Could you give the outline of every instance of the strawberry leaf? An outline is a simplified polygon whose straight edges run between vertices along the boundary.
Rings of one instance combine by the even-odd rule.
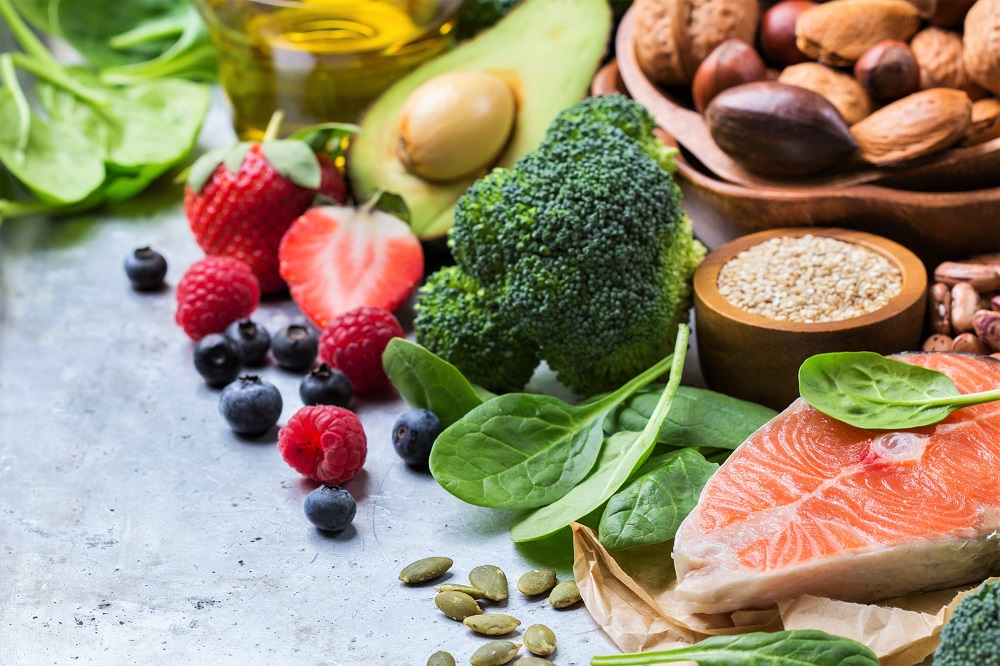
[[[231,173],[236,174],[240,169],[247,153],[253,145],[251,142],[240,142],[232,148],[224,159],[223,163]]]
[[[322,178],[322,174],[318,158],[311,148],[304,142],[296,140],[274,140],[261,143],[261,149],[264,156],[270,164],[280,175],[303,188],[315,190],[319,188]]]
[[[218,167],[228,155],[231,149],[228,147],[211,149],[205,153],[194,162],[189,171],[187,182],[194,192],[200,192]]]

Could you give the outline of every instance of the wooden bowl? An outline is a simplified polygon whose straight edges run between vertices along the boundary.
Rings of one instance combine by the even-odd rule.
[[[694,275],[695,327],[700,364],[705,380],[712,389],[782,410],[798,396],[797,373],[803,361],[814,354],[841,351],[873,351],[884,354],[919,349],[926,302],[927,277],[924,266],[918,257],[904,247],[886,238],[863,232],[834,228],[810,228],[800,227],[771,230],[755,233],[725,244],[709,254]],[[880,253],[899,269],[903,279],[900,293],[879,310],[862,316],[835,322],[807,323],[780,321],[749,313],[735,306],[719,293],[716,283],[722,266],[737,254],[770,239],[780,237],[800,237],[807,234],[828,237],[860,245]]]
[[[929,264],[1000,249],[1000,187],[941,192],[917,191],[913,188],[942,180],[942,164],[952,183],[983,183],[1000,173],[1000,139],[994,139],[989,145],[953,151],[953,156],[930,163],[888,176],[893,188],[882,184],[851,184],[844,174],[838,174],[839,181],[825,184],[821,181],[783,183],[759,179],[756,185],[736,184],[703,167],[693,155],[682,150],[677,160],[679,180],[685,195],[684,206],[694,222],[697,235],[711,248],[747,232],[794,226],[838,226],[873,232],[894,239],[910,248]],[[631,26],[627,17],[619,30],[618,58],[599,72],[592,83],[592,94],[623,92],[645,105],[663,126],[671,124],[665,119],[679,108],[678,102],[643,76],[636,63],[629,33]],[[684,136],[691,138],[705,129],[691,118]]]

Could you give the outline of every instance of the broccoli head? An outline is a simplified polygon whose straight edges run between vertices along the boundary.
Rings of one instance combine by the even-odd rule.
[[[591,394],[614,388],[666,355],[672,347],[678,324],[686,321],[691,299],[691,278],[706,249],[692,237],[691,224],[679,206],[679,189],[662,162],[669,150],[653,135],[654,121],[644,107],[622,96],[591,98],[561,113],[550,126],[540,147],[520,159],[512,169],[498,169],[475,183],[458,202],[449,242],[459,272],[472,278],[491,305],[491,320],[505,323],[555,370],[560,380],[578,393]],[[417,299],[421,312],[440,307],[446,299],[433,293],[442,287],[428,286]],[[466,371],[453,349],[427,344],[428,348]],[[417,321],[418,340],[435,338],[423,329],[433,320]]]
[[[415,324],[418,342],[446,359],[461,370],[470,381],[495,392],[511,391],[523,387],[530,378],[539,361],[537,346],[519,333],[516,327],[507,323],[500,315],[496,301],[472,278],[453,265],[435,272],[419,290]]]
[[[977,589],[966,595],[955,608],[950,618],[943,628],[941,634],[941,642],[933,657],[934,666],[983,666],[1000,664],[1000,581],[986,582]]]

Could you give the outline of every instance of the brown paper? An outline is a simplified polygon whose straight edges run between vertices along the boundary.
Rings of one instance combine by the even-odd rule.
[[[945,618],[946,607],[970,587],[919,594],[875,604],[857,604],[807,595],[783,602],[776,609],[718,614],[691,614],[673,592],[676,581],[670,551],[671,543],[635,548],[610,554],[600,543],[595,532],[586,526],[573,523],[574,573],[586,607],[618,647],[627,653],[689,645],[711,635],[792,629],[816,629],[855,639],[869,646],[880,659],[882,666],[912,666],[929,663]]]

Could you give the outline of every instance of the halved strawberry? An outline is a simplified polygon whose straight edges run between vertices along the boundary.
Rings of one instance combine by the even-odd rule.
[[[370,207],[325,206],[310,209],[295,221],[284,235],[279,249],[280,273],[289,287],[292,298],[307,317],[321,329],[335,316],[362,306],[372,306],[394,311],[412,294],[423,274],[424,264],[423,251],[419,241],[407,224],[390,214]]]

